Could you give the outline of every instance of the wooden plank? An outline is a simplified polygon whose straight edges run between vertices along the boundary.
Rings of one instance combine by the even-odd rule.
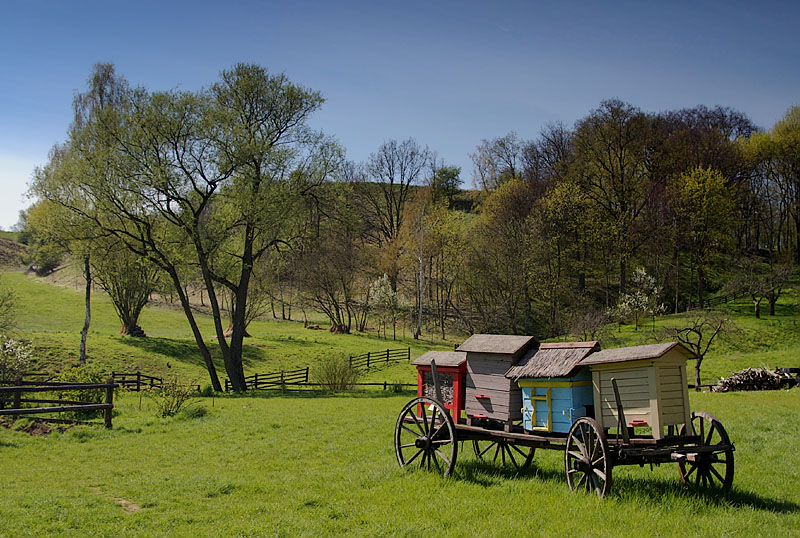
[[[636,377],[629,377],[622,379],[617,379],[617,384],[621,391],[625,387],[646,386],[648,385],[646,376],[640,375]],[[611,377],[617,377],[613,376],[606,377],[605,374],[601,379],[600,387],[604,390],[608,389],[613,391],[611,383]]]
[[[630,369],[608,370],[604,369],[600,371],[603,380],[608,380],[610,383],[610,378],[613,377],[617,379],[618,385],[620,384],[621,380],[628,379],[637,379],[642,378],[646,379],[645,368],[637,368],[635,369]]]
[[[82,412],[87,411],[112,409],[114,405],[108,404],[85,404],[87,405],[73,406],[65,406],[37,408],[9,409],[0,409],[0,415],[19,415],[43,413],[66,412]]]

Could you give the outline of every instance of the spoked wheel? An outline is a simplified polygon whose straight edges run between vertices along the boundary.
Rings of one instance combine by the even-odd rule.
[[[526,469],[534,459],[535,448],[531,447],[518,446],[502,440],[473,440],[473,449],[476,456],[482,461],[505,465],[510,464],[518,470]]]
[[[696,434],[701,438],[698,447],[711,447],[713,450],[700,452],[694,455],[690,454],[690,459],[679,462],[679,472],[682,479],[685,483],[696,487],[720,487],[725,490],[729,489],[732,485],[734,472],[734,449],[726,431],[720,422],[711,414],[704,412],[692,412],[692,425]],[[685,436],[686,430],[685,424],[680,433]]]
[[[454,424],[450,416],[440,404],[430,398],[420,397],[408,403],[401,412],[397,421],[395,433],[395,449],[398,462],[401,467],[417,464],[421,468],[432,469],[445,476],[451,473],[455,465],[457,454],[456,432]],[[416,412],[419,404],[421,412]]]
[[[612,464],[606,439],[603,431],[595,420],[587,417],[582,417],[574,423],[568,434],[565,455],[565,464],[567,481],[570,489],[588,492],[595,492],[601,499],[610,489]]]

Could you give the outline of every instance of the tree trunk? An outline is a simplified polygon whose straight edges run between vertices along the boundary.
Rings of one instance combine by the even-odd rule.
[[[700,388],[701,382],[700,373],[701,365],[703,358],[701,357],[697,357],[695,365],[695,390],[699,392],[702,389]]]
[[[166,270],[171,277],[174,286],[178,291],[180,301],[190,325],[194,337],[202,356],[211,380],[212,386],[216,392],[221,392],[222,388],[214,365],[209,350],[204,341],[195,319],[187,296],[183,295],[180,279],[175,268],[171,267]]]
[[[775,316],[775,307],[777,300],[777,298],[770,298],[769,301],[769,315],[771,316]]]
[[[759,300],[753,299],[754,305],[754,309],[755,317],[760,320],[760,305],[761,299],[757,299]]]
[[[86,343],[91,320],[91,290],[92,282],[90,266],[90,260],[89,255],[85,255],[84,258],[85,295],[85,316],[84,325],[81,332],[80,350],[79,359],[80,364],[85,364],[87,359],[86,347]]]

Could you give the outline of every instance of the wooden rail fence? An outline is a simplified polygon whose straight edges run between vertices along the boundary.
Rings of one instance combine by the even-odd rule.
[[[393,362],[410,361],[410,354],[411,350],[409,346],[408,348],[392,349],[388,349],[375,352],[369,352],[362,354],[348,357],[351,368],[357,369],[364,368],[368,369],[376,366]]]
[[[163,378],[151,376],[143,374],[139,371],[131,373],[112,372],[112,377],[113,381],[123,388],[134,391],[140,391],[144,389],[162,388],[164,383]]]
[[[256,373],[250,376],[245,376],[245,383],[248,390],[265,390],[279,388],[285,385],[290,385],[309,384],[309,367],[288,371],[282,371],[263,374]],[[230,379],[225,379],[225,391],[229,391],[231,387]]]
[[[0,416],[5,415],[15,417],[25,415],[32,415],[67,412],[82,412],[102,410],[104,414],[104,423],[106,428],[112,428],[113,397],[114,389],[119,386],[109,379],[107,383],[65,383],[45,382],[37,384],[31,384],[17,383],[13,386],[0,386]],[[105,391],[104,403],[97,403],[58,399],[23,398],[23,395],[31,393],[93,390],[94,389]],[[46,407],[23,407],[23,404],[54,404]],[[11,408],[6,409],[5,404],[9,402],[1,397],[11,394]],[[48,419],[52,421],[75,422],[67,419]]]

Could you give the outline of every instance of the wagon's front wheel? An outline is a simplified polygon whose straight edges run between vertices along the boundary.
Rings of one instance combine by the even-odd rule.
[[[432,469],[445,476],[451,473],[455,465],[457,454],[456,432],[454,422],[441,404],[429,398],[419,396],[405,406],[398,417],[395,432],[395,450],[398,462],[401,467],[417,464],[421,468]]]
[[[522,470],[526,468],[530,465],[534,458],[535,448],[531,447],[520,447],[515,444],[500,440],[473,440],[473,449],[476,456],[482,461],[491,462],[495,464],[499,463],[503,465],[510,464],[518,470]]]
[[[691,421],[696,435],[700,438],[698,447],[702,450],[695,454],[690,454],[686,461],[679,462],[679,472],[682,479],[685,483],[696,487],[721,487],[724,491],[732,486],[734,471],[734,448],[724,427],[713,415],[705,412],[693,412]],[[680,435],[686,435],[686,424],[681,429]]]
[[[603,431],[595,420],[587,417],[582,417],[575,422],[569,431],[565,453],[566,478],[570,489],[596,493],[601,498],[610,490],[612,464],[606,439]]]

